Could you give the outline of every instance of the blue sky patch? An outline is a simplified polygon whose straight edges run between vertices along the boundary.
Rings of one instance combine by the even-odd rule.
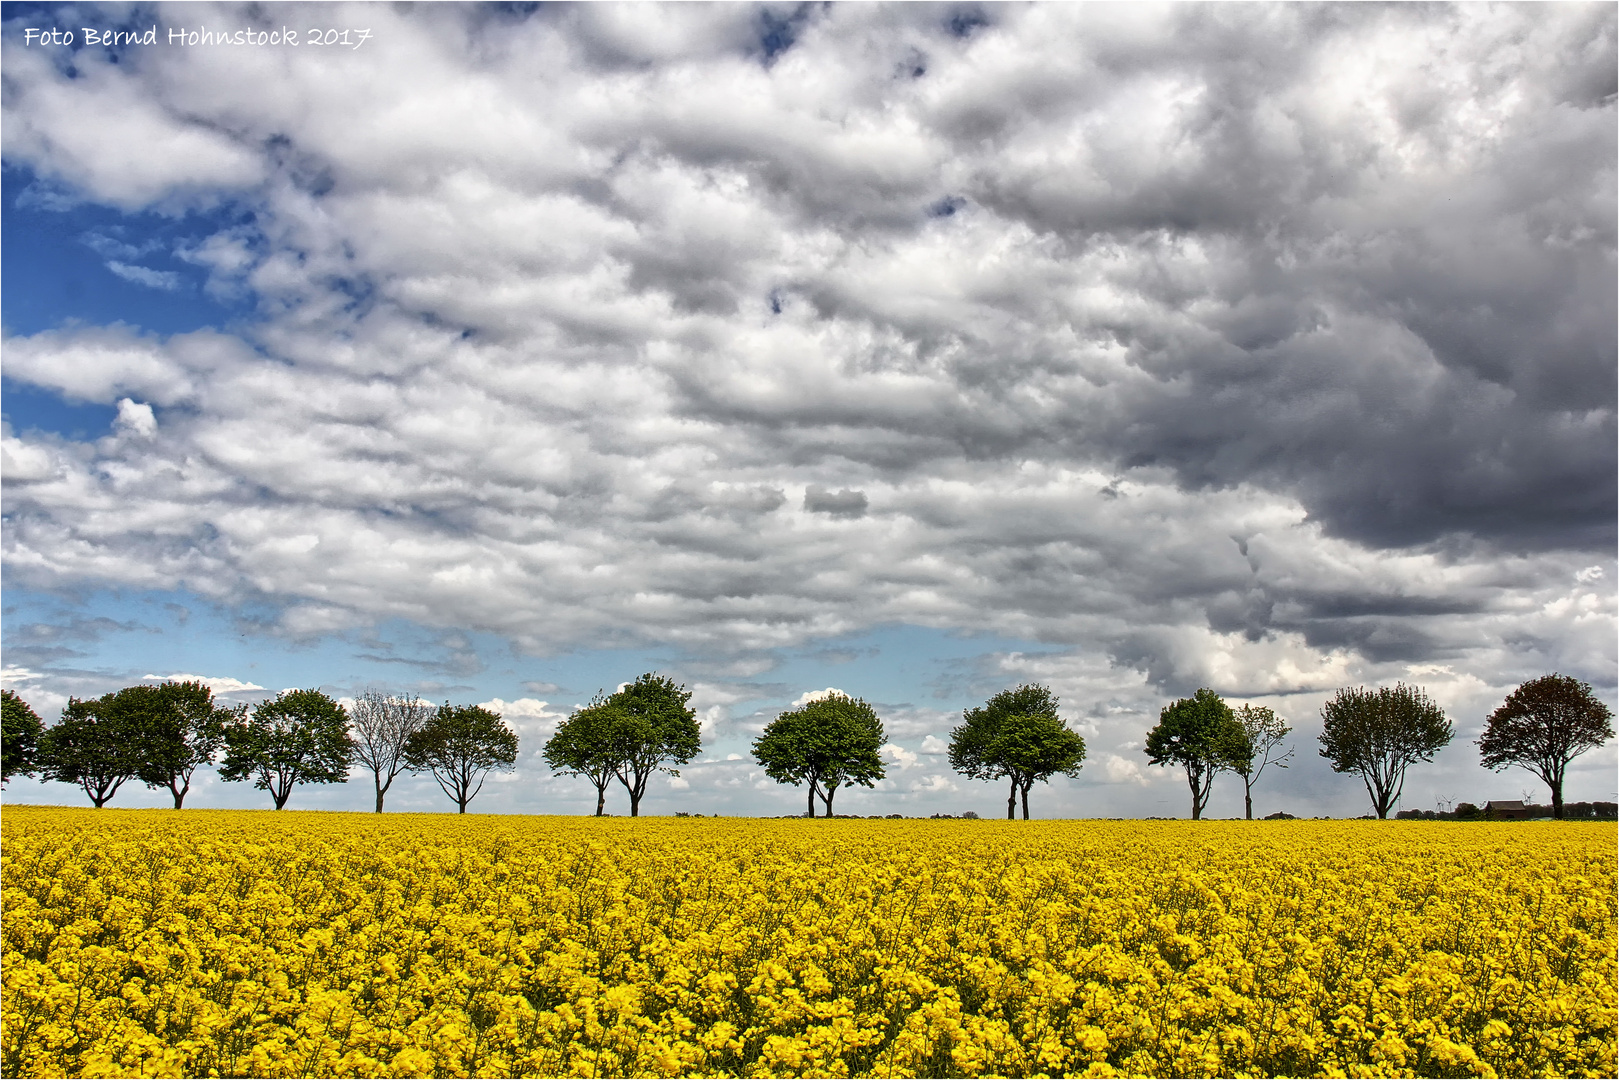
[[[0,298],[0,316],[7,335],[28,335],[77,322],[96,326],[119,322],[166,334],[195,330],[206,326],[221,327],[252,312],[251,296],[222,296],[207,291],[208,268],[184,257],[212,235],[251,224],[251,215],[230,208],[176,218],[153,213],[129,213],[88,202],[73,202],[54,195],[28,169],[9,165],[0,172],[0,223],[5,239],[0,258],[6,288]]]

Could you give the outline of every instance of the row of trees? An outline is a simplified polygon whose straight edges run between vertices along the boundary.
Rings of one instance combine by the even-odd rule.
[[[252,708],[219,706],[200,682],[135,686],[95,699],[70,699],[60,722],[47,729],[17,694],[4,690],[4,778],[20,772],[80,785],[98,808],[131,778],[170,791],[180,808],[197,767],[216,761],[223,780],[254,782],[280,810],[298,784],[344,782],[356,763],[374,774],[377,813],[392,782],[403,771],[429,772],[462,813],[492,770],[513,768],[519,742],[498,715],[478,706],[430,706],[421,700],[368,692],[348,710],[317,690],[289,690]],[[556,774],[586,778],[596,787],[598,816],[605,812],[606,790],[616,780],[625,788],[635,817],[651,777],[659,771],[674,775],[701,750],[701,734],[685,687],[650,672],[575,711],[546,743],[542,756]],[[1418,687],[1344,688],[1322,707],[1321,754],[1337,772],[1360,775],[1379,819],[1399,803],[1408,767],[1433,758],[1454,736],[1442,709]],[[953,769],[972,779],[1008,783],[1007,817],[1028,816],[1032,784],[1081,770],[1086,743],[1058,717],[1058,699],[1045,685],[1027,684],[997,693],[982,706],[966,709],[947,749]],[[1202,818],[1217,774],[1230,771],[1244,782],[1246,817],[1253,818],[1253,789],[1267,767],[1286,768],[1295,751],[1282,745],[1292,729],[1270,709],[1245,704],[1235,709],[1205,687],[1164,707],[1144,743],[1149,764],[1184,768],[1190,790],[1192,819]],[[816,816],[816,801],[830,817],[838,788],[884,780],[884,725],[868,702],[835,692],[779,714],[753,743],[753,757],[772,780],[807,787],[808,817]],[[1586,683],[1554,673],[1522,684],[1490,716],[1478,745],[1486,768],[1527,768],[1550,787],[1555,817],[1563,818],[1563,780],[1570,761],[1613,737],[1611,714]]]
[[[1419,761],[1429,761],[1452,740],[1455,731],[1441,708],[1420,688],[1399,684],[1391,688],[1343,688],[1322,707],[1321,754],[1337,772],[1361,777],[1378,818],[1384,819],[1400,800],[1407,768]],[[1554,818],[1564,819],[1563,784],[1569,762],[1614,737],[1610,711],[1586,682],[1553,673],[1521,684],[1489,717],[1478,744],[1483,765],[1495,771],[1521,766],[1550,787]],[[1285,767],[1294,750],[1278,751],[1290,729],[1269,710],[1246,705],[1234,710],[1207,688],[1165,707],[1145,743],[1150,764],[1184,767],[1192,797],[1192,818],[1199,819],[1207,806],[1214,777],[1223,770],[1238,774],[1244,780],[1247,817],[1252,818],[1252,787],[1266,766]]]
[[[615,778],[629,791],[631,815],[636,816],[648,775],[659,769],[673,774],[700,749],[699,731],[687,703],[689,693],[666,678],[648,674],[608,698],[599,697],[567,718],[544,748],[544,758],[557,774],[584,777],[597,788],[597,816],[604,814],[606,789]],[[868,702],[835,691],[778,715],[752,744],[753,758],[773,781],[806,787],[807,817],[817,817],[817,799],[830,818],[837,790],[854,784],[871,788],[887,774],[881,752],[886,740],[884,725]],[[1082,737],[1067,729],[1057,715],[1057,698],[1045,686],[1025,685],[998,694],[981,707],[965,711],[963,724],[952,733],[950,756],[953,767],[974,778],[988,781],[1009,780],[1008,817],[1013,817],[1019,796],[1028,819],[1028,793],[1034,782],[1077,772],[1086,754]]]
[[[10,690],[3,691],[3,779],[20,774],[79,785],[99,809],[129,780],[170,791],[176,809],[182,808],[197,767],[216,764],[223,781],[250,782],[269,793],[275,809],[283,809],[297,785],[344,783],[356,764],[374,773],[377,812],[392,781],[403,771],[428,772],[463,814],[491,770],[514,767],[519,741],[498,715],[478,706],[431,706],[420,700],[370,693],[347,709],[318,690],[287,690],[251,708],[220,706],[207,686],[194,680],[128,687],[95,699],[70,698],[59,722],[46,728],[28,704]]]

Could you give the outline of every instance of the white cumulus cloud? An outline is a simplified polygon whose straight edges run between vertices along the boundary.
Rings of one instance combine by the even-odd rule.
[[[792,701],[791,708],[798,709],[811,702],[822,700],[834,695],[842,695],[844,691],[832,687],[828,687],[822,690],[805,691]]]
[[[1141,765],[1134,761],[1114,753],[1109,753],[1104,757],[1103,765],[1108,781],[1112,783],[1134,783],[1143,784],[1147,783],[1147,778],[1144,774]]]
[[[167,675],[146,674],[142,681],[198,682],[207,687],[216,694],[223,695],[242,694],[263,691],[264,687],[252,682],[240,680],[233,677],[209,676],[187,673],[176,673]]]
[[[149,404],[135,402],[128,398],[121,398],[117,403],[117,415],[114,423],[116,428],[123,433],[139,438],[150,438],[157,431],[157,423],[154,412]]]
[[[889,743],[880,747],[880,752],[903,772],[918,766],[919,762],[919,755],[897,744]]]

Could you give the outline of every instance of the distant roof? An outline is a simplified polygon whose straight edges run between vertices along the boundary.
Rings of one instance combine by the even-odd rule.
[[[1526,806],[1522,800],[1494,800],[1486,803],[1486,809],[1522,809]]]

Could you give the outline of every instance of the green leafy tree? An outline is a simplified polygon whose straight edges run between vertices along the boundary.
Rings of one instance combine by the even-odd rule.
[[[211,689],[198,681],[164,682],[154,687],[138,686],[120,692],[119,697],[129,697],[131,718],[140,731],[137,777],[150,788],[168,788],[176,809],[181,809],[196,767],[212,763],[223,744],[225,726],[240,719],[245,709],[235,710],[216,704]]]
[[[7,781],[14,775],[32,775],[35,769],[39,744],[44,728],[41,719],[21,697],[9,689],[0,690],[0,783]]]
[[[886,738],[882,722],[865,700],[834,693],[778,715],[753,744],[753,755],[771,779],[784,783],[808,785],[808,817],[815,818],[815,798],[822,798],[826,816],[831,818],[834,793],[840,786],[858,784],[869,787],[886,775],[880,752]]]
[[[1211,797],[1213,779],[1219,772],[1251,767],[1246,738],[1234,712],[1219,695],[1207,688],[1200,688],[1191,698],[1179,699],[1161,710],[1159,723],[1148,733],[1145,748],[1150,764],[1164,766],[1181,765],[1185,770],[1192,797],[1192,820],[1200,819]]]
[[[691,693],[667,677],[648,672],[607,698],[606,702],[622,710],[623,719],[614,725],[606,750],[615,774],[629,793],[632,817],[638,816],[639,806],[651,776],[659,770],[678,777],[678,769],[673,767],[687,762],[701,750],[701,734],[693,711],[687,706]]]
[[[997,693],[982,706],[963,711],[963,723],[952,730],[948,756],[953,769],[971,778],[988,781],[1009,780],[1008,819],[1014,819],[1020,795],[1024,820],[1029,818],[1028,793],[1034,781],[1048,782],[1051,775],[1076,775],[1087,753],[1083,738],[1065,727],[1057,714],[1058,698],[1043,684],[1026,684]]]
[[[422,728],[434,714],[433,707],[419,698],[408,698],[369,690],[355,701],[350,711],[351,733],[355,743],[355,761],[374,773],[375,812],[382,814],[385,794],[398,774],[406,768],[405,747],[411,735]]]
[[[1419,688],[1398,684],[1393,688],[1343,688],[1322,707],[1321,756],[1329,760],[1335,772],[1360,774],[1379,818],[1383,820],[1400,797],[1407,768],[1418,761],[1429,761],[1452,740],[1453,730],[1442,709]]]
[[[140,766],[139,748],[141,729],[127,696],[120,702],[118,694],[109,693],[93,700],[70,699],[59,721],[45,730],[41,736],[38,759],[40,777],[45,780],[76,784],[81,787],[97,808],[103,807],[124,783],[135,776]]]
[[[276,810],[283,809],[295,785],[345,783],[354,752],[346,711],[334,700],[317,690],[289,690],[259,703],[252,711],[224,727],[224,752],[218,774],[226,781],[252,780],[256,788],[269,791]]]
[[[458,813],[465,813],[467,804],[481,789],[488,773],[493,769],[509,770],[514,766],[518,749],[518,738],[504,723],[500,715],[478,706],[452,706],[446,702],[433,717],[407,739],[404,754],[407,767],[417,771],[429,771],[444,793],[457,804]]]
[[[1287,762],[1296,752],[1290,747],[1283,752],[1280,745],[1292,729],[1269,708],[1245,704],[1234,712],[1235,719],[1242,732],[1242,741],[1232,759],[1232,768],[1243,780],[1245,787],[1245,810],[1247,820],[1253,820],[1252,789],[1265,767],[1272,765],[1287,769]]]
[[[1611,712],[1586,683],[1565,675],[1551,674],[1521,684],[1488,718],[1483,736],[1478,742],[1484,765],[1497,772],[1510,766],[1522,767],[1540,777],[1551,789],[1554,819],[1564,819],[1563,784],[1566,768],[1573,758],[1614,738]]]
[[[583,776],[593,784],[597,792],[596,817],[605,814],[605,791],[615,777],[612,749],[617,728],[631,722],[629,715],[622,707],[598,699],[570,715],[547,742],[543,751],[544,760],[556,775]]]

